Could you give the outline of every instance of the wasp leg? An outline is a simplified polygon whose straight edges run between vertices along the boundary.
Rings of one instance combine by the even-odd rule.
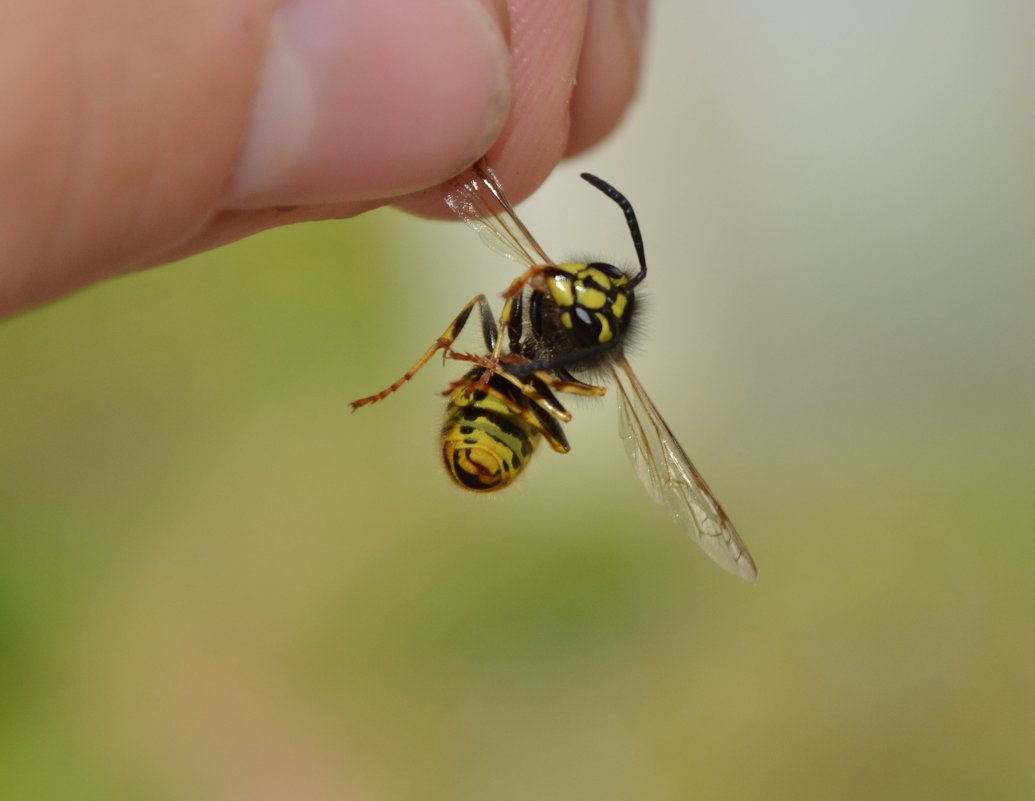
[[[530,404],[519,403],[491,385],[486,391],[479,388],[480,380],[466,377],[454,382],[450,389],[450,395],[462,387],[470,392],[485,391],[507,407],[510,412],[538,430],[557,453],[569,453],[570,447],[560,423],[570,421],[571,416],[544,385],[541,390],[530,384],[524,384],[502,370],[495,374],[520,388],[523,394],[534,402]]]
[[[498,335],[492,313],[485,296],[480,294],[472,299],[461,311],[436,341],[413,365],[405,374],[387,388],[373,395],[356,400],[350,404],[353,410],[382,400],[395,392],[416,375],[437,351],[443,350],[448,357],[450,347],[462,331],[473,309],[478,305],[482,319],[483,331],[487,345],[492,340],[498,350],[502,339]]]
[[[501,372],[499,368],[503,350],[504,338],[499,332],[507,331],[513,342],[514,333],[520,325],[521,301],[508,296],[504,303],[498,323],[494,325],[495,329],[492,343],[490,347],[490,355],[482,361],[485,368],[478,382],[478,388],[484,390],[488,385],[489,381],[494,374]],[[490,322],[485,320],[483,311],[483,328]],[[486,345],[490,344],[489,338],[486,336]],[[515,306],[519,312],[515,316]]]
[[[553,267],[547,265],[535,265],[530,267],[513,281],[503,295],[505,301],[496,328],[500,335],[490,347],[491,352],[485,365],[485,370],[479,381],[479,388],[484,390],[493,374],[498,372],[503,350],[503,339],[502,332],[507,332],[512,354],[521,352],[521,338],[524,326],[523,315],[523,291],[527,284]],[[528,374],[535,371],[528,369]],[[489,337],[485,341],[489,345]]]
[[[606,394],[606,388],[581,382],[573,377],[561,378],[547,371],[535,371],[530,375],[542,383],[543,389],[537,387],[535,381],[529,381],[511,371],[511,364],[501,370],[487,365],[485,357],[478,357],[471,354],[451,354],[452,358],[477,363],[486,367],[486,372],[490,377],[494,374],[507,381],[521,391],[523,395],[558,421],[567,423],[571,421],[571,414],[557,400],[550,391],[560,392],[585,396],[599,397]],[[481,390],[481,380],[487,380],[484,374],[475,385]]]
[[[499,331],[507,331],[509,346],[511,354],[523,355],[524,347],[522,340],[524,333],[524,318],[523,293],[519,293],[514,298],[510,312],[510,318],[505,329],[501,327]]]
[[[561,422],[570,422],[572,416],[549,391],[547,382],[535,373],[531,382],[509,372],[511,363],[507,361],[502,362],[505,366],[501,369],[499,364],[493,364],[490,357],[466,353],[450,353],[449,358],[459,361],[469,361],[484,368],[482,375],[476,380],[465,377],[451,384],[442,395],[449,396],[459,387],[467,387],[475,391],[488,391],[489,382],[494,375],[514,386],[536,406],[540,407],[553,418]],[[508,406],[516,414],[521,415],[523,409],[508,402]],[[603,388],[599,388],[602,392],[578,392],[578,394],[603,394]],[[551,382],[566,385],[570,383],[550,378]],[[535,385],[536,379],[545,385],[542,390]],[[561,388],[560,391],[578,391]],[[594,388],[584,385],[590,389]]]
[[[606,394],[606,387],[584,383],[576,379],[565,380],[549,372],[540,370],[532,373],[541,380],[553,391],[586,396],[600,397]]]
[[[543,274],[557,269],[555,265],[544,264],[542,265],[532,265],[527,270],[512,281],[507,290],[503,293],[503,297],[507,299],[513,298],[521,294],[526,285],[532,284],[536,291],[546,291],[544,286],[542,280],[537,281],[536,279]]]
[[[531,406],[531,410],[538,421],[537,427],[555,452],[566,453],[570,451],[570,447],[563,429],[561,423],[571,419],[571,415],[563,407],[553,394],[551,390],[541,378],[533,377],[531,384],[536,390],[539,397]],[[560,416],[554,413],[552,409],[560,410]],[[535,387],[539,383],[542,387]]]
[[[532,376],[544,385],[545,392],[537,387],[535,382],[526,382],[519,377],[506,371],[498,371],[499,375],[520,389],[523,395],[556,420],[565,423],[572,421],[571,413],[565,409],[553,395],[552,391],[587,396],[600,397],[607,393],[605,387],[587,384],[577,380],[565,380],[545,371],[536,371]]]
[[[518,388],[533,404],[546,412],[552,418],[558,421],[566,423],[571,421],[571,415],[549,391],[552,387],[538,375],[535,376],[544,384],[543,388],[537,387],[535,382],[526,382],[504,370],[500,370],[497,374]]]

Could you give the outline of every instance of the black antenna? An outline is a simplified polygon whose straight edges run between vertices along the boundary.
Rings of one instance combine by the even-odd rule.
[[[632,278],[626,286],[633,287],[646,277],[647,269],[643,241],[636,216],[631,204],[625,196],[614,187],[602,179],[589,173],[581,173],[581,177],[613,200],[623,211],[637,254],[641,270]]]

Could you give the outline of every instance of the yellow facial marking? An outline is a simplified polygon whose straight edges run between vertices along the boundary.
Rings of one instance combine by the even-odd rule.
[[[628,296],[624,293],[619,293],[612,304],[612,311],[615,317],[619,319],[623,317],[627,304]]]
[[[580,280],[575,283],[575,293],[578,304],[586,308],[595,310],[604,308],[607,303],[607,295],[602,291],[596,288],[588,287]]]
[[[606,290],[612,287],[612,278],[597,268],[588,267],[584,270],[580,271],[579,277],[585,279],[590,279],[601,287]]]
[[[552,275],[548,284],[549,292],[552,298],[557,305],[563,307],[569,307],[575,304],[575,300],[571,277],[565,275]]]

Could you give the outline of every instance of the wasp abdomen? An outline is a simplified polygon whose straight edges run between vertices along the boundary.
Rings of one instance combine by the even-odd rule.
[[[468,373],[451,395],[442,430],[442,452],[445,465],[454,482],[467,489],[483,492],[499,490],[509,485],[526,465],[541,437],[539,430],[514,412],[514,401],[507,401],[516,391],[514,386],[498,375],[493,375],[485,389],[477,389],[475,385],[483,372],[478,368]]]

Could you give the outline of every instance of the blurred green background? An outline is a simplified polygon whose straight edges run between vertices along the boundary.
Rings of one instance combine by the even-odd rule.
[[[0,798],[11,799],[745,799],[1018,799],[1035,797],[1035,544],[1035,320],[1035,64],[1032,7],[1005,2],[821,3],[657,2],[642,96],[613,140],[560,169],[521,212],[549,252],[633,258],[619,212],[575,175],[586,168],[612,181],[634,201],[647,239],[649,319],[634,365],[737,524],[761,568],[754,588],[713,567],[646,498],[620,448],[612,400],[575,404],[570,456],[542,450],[518,486],[493,498],[472,497],[454,489],[437,463],[442,389],[459,371],[434,364],[390,402],[351,415],[347,403],[393,381],[476,291],[498,292],[514,272],[460,225],[424,222],[392,212],[271,232],[172,267],[114,281],[0,325]]]

